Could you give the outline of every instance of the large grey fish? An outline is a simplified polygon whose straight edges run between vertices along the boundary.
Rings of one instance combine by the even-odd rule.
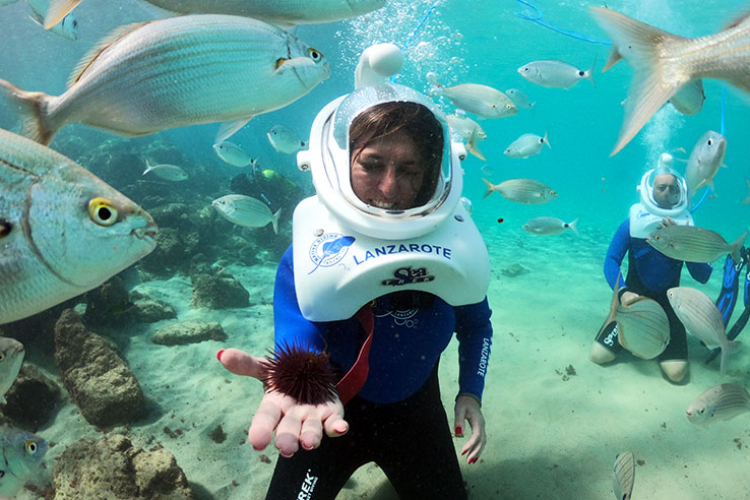
[[[676,36],[606,8],[589,7],[593,17],[609,36],[620,55],[626,59],[634,71],[625,106],[625,115],[619,137],[611,155],[616,154],[631,140],[661,106],[685,85],[692,81],[707,78],[714,78],[726,81],[746,92],[750,92],[750,16],[746,13],[733,22],[724,30],[713,35],[691,38]]]
[[[254,116],[276,110],[300,98],[329,76],[330,71],[323,55],[286,31],[261,21],[237,16],[215,15],[193,15],[136,24],[120,28],[100,42],[81,62],[71,76],[67,90],[60,97],[22,90],[0,79],[0,90],[22,109],[22,135],[47,145],[58,130],[69,123],[79,122],[129,136],[143,135],[166,129],[203,123],[222,122],[217,142],[230,136]]]
[[[726,383],[709,388],[689,403],[686,414],[689,421],[698,425],[705,425],[720,421],[731,419],[743,413],[750,412],[750,395],[744,386],[734,383]]]
[[[611,300],[610,313],[605,323],[606,324],[616,320],[618,329],[618,342],[635,356],[644,359],[652,359],[661,354],[669,343],[670,335],[669,320],[661,305],[654,300],[644,296],[639,296],[629,301],[620,303],[619,292],[620,275],[618,275]]]
[[[713,180],[718,170],[722,165],[725,156],[727,143],[726,138],[718,132],[708,130],[702,135],[696,143],[691,152],[686,169],[685,175],[688,187],[690,197],[692,197],[698,190],[704,186],[708,186],[713,192]]]
[[[5,337],[0,337],[0,403],[5,404],[6,402],[5,395],[15,381],[17,377],[21,367],[25,353],[23,345],[18,341],[14,339]]]
[[[12,498],[21,490],[26,482],[33,477],[48,449],[48,445],[44,439],[34,434],[11,427],[0,427],[0,463],[3,464],[0,479],[0,495],[5,495]]]
[[[741,262],[741,249],[744,244],[747,234],[747,230],[732,244],[727,243],[721,235],[714,231],[694,226],[679,225],[675,224],[657,229],[646,238],[647,243],[665,255],[674,259],[689,262],[695,262],[710,263],[727,253],[731,254],[736,264]]]
[[[15,134],[0,129],[0,257],[0,324],[11,322],[37,313],[98,286],[155,249],[156,226],[150,215],[129,199],[74,162],[50,149]]]
[[[727,358],[730,353],[740,347],[740,342],[728,340],[725,330],[725,326],[720,312],[714,302],[702,292],[696,289],[688,287],[675,287],[667,290],[667,297],[675,313],[689,333],[700,339],[709,349],[721,348],[721,359],[720,370],[723,375],[726,371]]]
[[[382,8],[387,0],[220,0],[146,0],[150,3],[166,10],[181,14],[224,14],[250,17],[271,23],[287,26],[301,24],[326,23],[355,17]],[[51,11],[45,23],[45,27],[50,27],[57,23],[83,0],[51,0]]]
[[[222,217],[233,223],[244,227],[255,228],[263,227],[271,223],[275,233],[278,234],[278,222],[282,209],[277,210],[276,213],[272,213],[266,203],[248,196],[236,194],[231,194],[215,199],[212,203],[213,206]]]
[[[488,187],[484,197],[488,196],[493,192],[497,191],[508,200],[528,204],[539,204],[548,202],[557,198],[558,194],[555,190],[538,181],[531,179],[512,179],[504,181],[496,185],[491,183],[486,179],[482,179]]]
[[[633,453],[628,451],[617,455],[613,468],[613,488],[615,495],[618,500],[631,500],[635,475],[635,462]]]

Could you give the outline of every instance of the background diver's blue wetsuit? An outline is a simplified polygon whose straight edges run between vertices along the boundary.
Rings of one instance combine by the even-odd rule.
[[[387,294],[377,300],[374,309],[374,334],[369,359],[370,371],[363,389],[345,407],[345,419],[350,423],[350,431],[342,437],[324,438],[320,447],[313,451],[300,450],[291,458],[279,458],[266,499],[303,499],[314,500],[333,499],[354,471],[362,465],[375,460],[403,499],[436,498],[466,499],[465,492],[446,414],[441,402],[437,376],[438,359],[455,332],[459,341],[459,393],[471,395],[481,401],[492,336],[491,315],[487,300],[469,306],[453,307],[437,297],[422,293]],[[343,374],[350,368],[359,352],[364,335],[356,319],[328,322],[310,322],[302,316],[297,300],[293,272],[293,259],[291,248],[283,256],[277,272],[274,297],[275,339],[276,344],[309,344],[328,353],[335,368]],[[404,297],[422,298],[420,302],[398,303]]]
[[[650,246],[645,239],[630,237],[630,220],[626,219],[619,227],[609,246],[604,265],[604,274],[611,288],[614,289],[624,256],[628,252],[628,270],[624,288],[628,291],[654,299],[662,306],[668,317],[670,328],[670,341],[666,349],[659,357],[659,361],[676,360],[687,360],[688,353],[685,328],[676,316],[667,298],[666,291],[670,288],[679,286],[683,262],[669,257]],[[707,283],[713,268],[708,264],[687,262],[687,268],[693,278],[701,283]],[[612,351],[618,352],[622,349],[616,338],[607,340],[602,330],[596,340]],[[623,286],[621,279],[620,284],[621,290]]]

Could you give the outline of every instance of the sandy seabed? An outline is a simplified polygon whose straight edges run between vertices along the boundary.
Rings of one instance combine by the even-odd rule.
[[[536,499],[597,500],[613,498],[612,467],[617,453],[633,451],[637,462],[633,499],[745,499],[750,488],[750,415],[700,428],[685,418],[687,404],[707,388],[723,382],[735,382],[748,386],[750,361],[747,347],[730,359],[728,374],[721,376],[716,363],[708,366],[703,363],[708,351],[693,338],[688,338],[691,357],[690,383],[671,385],[661,374],[657,362],[639,360],[624,352],[616,362],[604,368],[587,361],[590,342],[607,314],[611,292],[602,277],[601,267],[609,235],[535,237],[517,230],[485,237],[493,263],[489,299],[493,313],[494,339],[483,404],[489,440],[479,463],[461,465],[471,499]],[[147,421],[133,425],[128,434],[135,445],[149,449],[159,443],[172,452],[200,498],[226,500],[263,499],[278,453],[271,447],[259,453],[247,444],[246,431],[263,390],[257,381],[232,375],[215,360],[218,349],[234,346],[260,356],[273,344],[272,300],[275,263],[246,268],[235,265],[228,268],[246,287],[257,305],[244,309],[212,311],[190,309],[191,285],[188,277],[142,283],[135,288],[176,308],[179,320],[219,321],[230,339],[223,343],[210,341],[184,346],[159,346],[147,340],[150,333],[174,320],[141,326],[127,332],[128,346],[124,354],[155,410]],[[53,423],[38,433],[55,444],[45,459],[46,465],[35,482],[42,484],[50,475],[56,458],[67,445],[84,436],[102,436],[83,419],[69,398]],[[338,497],[342,500],[365,499],[390,500],[398,498],[379,469],[372,464],[359,470]],[[444,352],[439,369],[448,416],[452,415],[458,375],[456,340]],[[685,271],[682,285],[698,287],[715,298],[722,280],[719,263],[708,285],[697,285]],[[505,276],[501,271],[517,263],[530,271],[515,277]],[[220,424],[228,439],[217,444],[209,434]],[[166,428],[183,431],[173,439],[165,432]],[[36,498],[26,490],[17,497],[21,500]],[[456,439],[457,454],[466,438]]]

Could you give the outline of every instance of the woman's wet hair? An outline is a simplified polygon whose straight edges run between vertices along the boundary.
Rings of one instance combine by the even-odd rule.
[[[420,156],[424,162],[425,170],[424,180],[415,202],[415,206],[424,205],[433,195],[439,178],[444,146],[444,134],[442,125],[428,108],[418,103],[402,101],[394,101],[375,105],[365,110],[354,118],[349,129],[349,151],[360,151],[369,144],[384,137],[401,131],[405,132],[416,145]]]

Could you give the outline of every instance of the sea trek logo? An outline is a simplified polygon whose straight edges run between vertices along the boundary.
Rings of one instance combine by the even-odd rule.
[[[349,248],[354,242],[355,238],[351,236],[347,236],[337,233],[326,233],[316,239],[311,245],[309,251],[309,256],[311,260],[315,265],[313,269],[307,274],[311,274],[320,267],[329,267],[334,265],[341,261],[347,253]]]
[[[394,278],[392,279],[383,280],[380,284],[387,286],[400,286],[415,283],[424,283],[434,281],[435,276],[428,274],[427,268],[420,268],[414,269],[410,266],[397,269],[394,273]]]

